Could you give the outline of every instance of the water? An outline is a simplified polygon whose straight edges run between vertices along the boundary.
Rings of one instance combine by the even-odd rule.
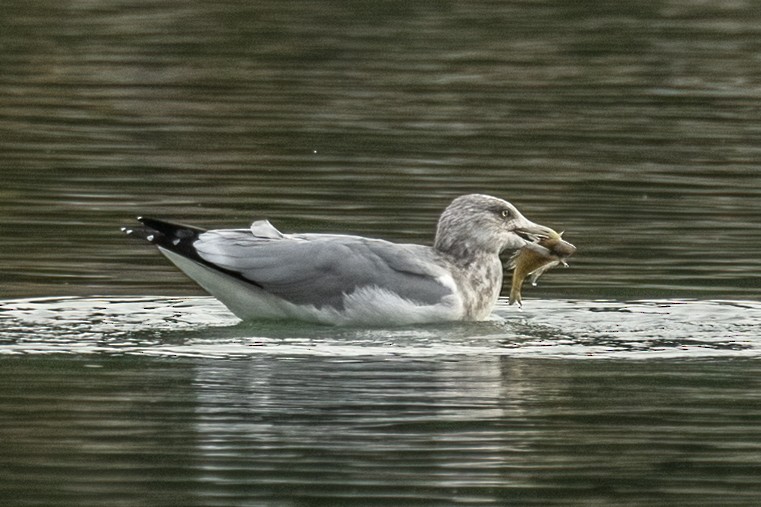
[[[747,2],[448,2],[220,2],[8,1],[0,14],[0,421],[0,498],[2,505],[444,505],[448,504],[621,505],[756,505],[761,494],[760,376],[761,198],[759,10]],[[154,215],[209,227],[242,226],[264,216],[284,231],[353,233],[430,244],[437,215],[452,197],[471,190],[507,197],[532,220],[557,228],[580,249],[568,269],[553,270],[524,292],[524,311],[501,302],[489,323],[381,329],[333,328],[291,323],[241,323],[176,271],[150,247],[118,233],[135,215]]]
[[[761,494],[761,360],[761,302],[688,300],[672,301],[532,301],[522,313],[502,302],[489,322],[378,329],[335,328],[293,323],[241,323],[210,297],[41,298],[9,300],[0,305],[0,430],[4,434],[0,449],[9,463],[0,483],[0,494],[20,505],[180,504],[185,505],[429,505],[434,504],[621,505],[754,505]]]
[[[0,320],[3,324],[1,355],[130,355],[175,358],[248,358],[254,356],[322,356],[356,358],[381,356],[399,360],[440,357],[444,360],[461,356],[496,357],[500,356],[570,359],[723,359],[756,358],[761,356],[761,342],[757,334],[761,321],[761,302],[679,300],[613,301],[579,301],[557,300],[531,301],[530,306],[520,311],[501,300],[490,321],[405,327],[342,328],[290,322],[241,322],[211,297],[164,298],[150,297],[69,298],[8,300],[0,304]]]

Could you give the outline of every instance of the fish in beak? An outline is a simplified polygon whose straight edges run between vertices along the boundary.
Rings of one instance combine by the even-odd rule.
[[[516,303],[522,307],[521,291],[524,280],[528,277],[531,284],[536,286],[536,280],[545,272],[558,265],[568,266],[566,259],[575,253],[577,247],[562,239],[562,232],[558,233],[552,229],[532,223],[530,226],[519,228],[515,231],[528,242],[514,254],[510,261],[509,266],[513,268],[512,284],[509,299],[509,305]]]

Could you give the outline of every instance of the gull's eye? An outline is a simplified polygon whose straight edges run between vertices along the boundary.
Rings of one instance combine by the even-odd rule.
[[[510,210],[506,209],[502,209],[500,213],[501,217],[507,219],[508,217],[509,219],[511,215]]]

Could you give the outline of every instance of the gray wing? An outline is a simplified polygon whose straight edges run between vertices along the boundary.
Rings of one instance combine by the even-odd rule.
[[[437,280],[448,272],[435,262],[435,255],[430,248],[416,245],[404,245],[353,236],[325,235],[314,234],[276,238],[257,237],[245,230],[219,230],[202,233],[193,246],[202,259],[227,271],[236,273],[269,293],[296,304],[311,304],[317,307],[330,306],[340,310],[343,306],[343,296],[363,287],[379,287],[424,305],[432,305],[440,302],[443,297],[451,294],[451,289]]]

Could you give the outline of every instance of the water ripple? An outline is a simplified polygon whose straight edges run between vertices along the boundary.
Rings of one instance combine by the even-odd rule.
[[[371,328],[336,328],[284,322],[240,322],[211,297],[135,297],[65,298],[41,298],[0,301],[0,354],[134,354],[169,357],[239,358],[259,355],[356,357],[377,356],[429,357],[482,356],[648,359],[652,358],[755,357],[761,355],[761,303],[749,301],[686,300],[599,301],[529,300],[523,312],[500,301],[492,321],[473,323],[455,323],[409,327]]]

